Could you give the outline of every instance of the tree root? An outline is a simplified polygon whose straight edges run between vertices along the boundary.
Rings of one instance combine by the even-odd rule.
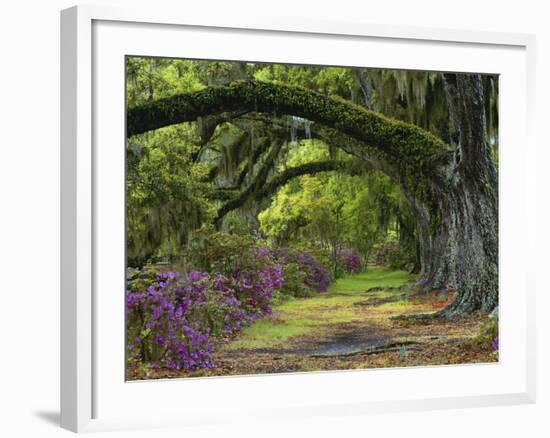
[[[413,322],[414,321],[425,321],[437,319],[443,317],[440,311],[431,313],[409,314],[405,314],[401,315],[393,316],[389,318],[390,320],[405,321]]]
[[[349,357],[361,355],[368,355],[384,353],[389,352],[400,352],[404,347],[408,351],[419,351],[422,349],[414,345],[417,345],[421,344],[421,342],[413,341],[405,341],[401,342],[396,342],[388,344],[383,346],[370,348],[365,350],[355,351],[350,353],[336,354],[331,355],[329,354],[312,354],[308,357],[315,358],[326,358],[345,357]]]
[[[441,309],[431,313],[407,314],[399,315],[388,318],[391,320],[406,321],[412,322],[415,321],[427,321],[439,319],[445,319],[450,320],[462,316],[462,312],[457,312],[453,302],[451,304]]]

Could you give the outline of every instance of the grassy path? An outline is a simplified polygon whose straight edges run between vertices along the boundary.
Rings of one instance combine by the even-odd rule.
[[[411,279],[406,272],[374,268],[366,272],[342,278],[333,284],[329,291],[310,298],[290,300],[275,306],[273,315],[259,320],[232,339],[224,339],[216,347],[212,358],[217,365],[213,369],[190,372],[161,372],[156,377],[174,377],[271,373],[328,370],[335,370],[485,362],[495,362],[497,358],[489,347],[481,347],[473,342],[481,322],[486,321],[486,315],[477,315],[448,321],[439,319],[406,321],[391,319],[402,314],[433,312],[445,306],[453,297],[439,294],[415,295],[407,284]]]
[[[367,293],[366,291],[373,288],[398,287],[403,285],[410,279],[405,271],[391,271],[379,268],[375,268],[366,272],[339,279],[331,287],[328,293],[322,293],[311,298],[301,299],[293,299],[275,307],[273,316],[256,321],[251,327],[246,328],[240,337],[227,346],[228,349],[276,349],[290,350],[302,341],[307,340],[311,344],[342,331],[342,326],[346,324],[358,323],[366,317],[360,305],[374,299],[385,301],[388,307],[398,294],[394,291],[380,291]],[[310,335],[314,335],[316,339],[312,340]]]

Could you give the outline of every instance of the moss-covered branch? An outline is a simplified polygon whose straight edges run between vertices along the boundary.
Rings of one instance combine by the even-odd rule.
[[[294,115],[326,125],[384,152],[387,156],[420,170],[425,174],[434,174],[439,166],[446,164],[451,160],[450,147],[432,134],[414,125],[395,120],[346,101],[333,98],[305,89],[277,84],[254,81],[238,81],[226,86],[212,86],[198,92],[181,94],[151,102],[129,109],[127,115],[127,134],[130,136],[166,126],[188,121],[193,121],[202,116],[237,111],[250,111]]]
[[[338,148],[357,158],[370,168],[378,170],[388,176],[405,191],[417,192],[417,188],[421,183],[429,186],[432,183],[437,182],[436,178],[425,179],[418,171],[393,159],[382,151],[336,130],[315,122],[309,122],[309,134],[302,132],[296,132],[296,139],[316,139],[324,142],[327,146]],[[288,137],[288,118],[260,113],[249,113],[242,118],[243,120],[260,122],[270,129],[271,135],[281,139]],[[414,195],[423,199],[427,194],[421,190]],[[240,177],[239,181],[244,181]]]
[[[283,186],[292,179],[304,175],[312,175],[323,172],[334,171],[338,171],[353,175],[359,175],[365,171],[365,167],[354,162],[349,162],[334,160],[326,160],[324,161],[312,162],[289,168],[284,171],[272,179],[253,195],[258,200],[270,196],[279,188]]]
[[[365,166],[356,162],[332,160],[327,160],[323,161],[313,162],[289,168],[285,170],[266,183],[264,177],[256,178],[253,184],[222,206],[218,212],[216,223],[220,222],[226,214],[245,205],[250,200],[254,200],[258,201],[264,198],[271,196],[281,187],[294,178],[304,175],[311,175],[323,172],[334,171],[339,171],[354,175],[360,174],[365,171]],[[215,195],[218,199],[222,200],[231,195],[231,192],[221,188],[219,193]]]

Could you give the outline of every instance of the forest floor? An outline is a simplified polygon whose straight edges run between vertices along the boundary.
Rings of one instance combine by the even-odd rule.
[[[442,308],[452,301],[453,294],[436,292],[428,294],[417,294],[410,286],[410,278],[405,271],[393,271],[382,268],[371,268],[367,272],[348,276],[335,282],[327,293],[322,293],[311,298],[295,299],[274,306],[272,315],[256,321],[242,332],[230,339],[222,339],[215,348],[213,358],[216,365],[213,369],[190,372],[157,371],[142,377],[149,378],[254,374],[333,370],[497,362],[498,358],[489,347],[480,345],[475,340],[480,324],[487,320],[487,315],[478,314],[452,320],[440,319],[393,319],[399,315],[430,313]]]

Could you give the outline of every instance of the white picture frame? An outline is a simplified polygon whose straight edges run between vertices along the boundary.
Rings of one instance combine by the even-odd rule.
[[[130,10],[106,7],[80,6],[61,11],[61,403],[61,426],[75,432],[215,423],[253,416],[259,418],[285,415],[294,418],[322,415],[360,415],[364,413],[528,403],[535,401],[535,281],[529,267],[506,254],[511,249],[528,251],[534,244],[535,219],[516,203],[535,208],[535,142],[533,136],[535,38],[531,35],[483,32],[270,18],[227,22],[222,16],[189,16],[180,11]],[[124,79],[122,54],[186,57],[280,61],[284,55],[299,61],[299,46],[313,49],[304,64],[326,59],[338,65],[350,65],[344,48],[371,44],[375,66],[415,67],[427,54],[436,52],[439,64],[450,70],[496,73],[504,75],[502,120],[516,120],[513,127],[501,130],[503,148],[500,188],[502,198],[500,239],[508,249],[501,254],[501,269],[508,263],[519,263],[516,278],[501,277],[501,310],[502,349],[500,364],[392,370],[370,370],[277,376],[232,377],[129,383],[120,380],[120,357],[113,357],[113,367],[108,366],[111,355],[123,354],[120,306],[106,294],[112,283],[123,291],[119,276],[104,267],[124,263],[120,198],[124,190],[120,162],[123,150],[124,118],[119,115],[125,99],[118,99]],[[233,410],[224,411],[220,404],[208,403],[208,395],[235,392],[243,394]],[[160,404],[144,413],[131,403],[140,397],[144,400],[167,397],[173,409],[167,410]],[[196,35],[193,46],[206,54],[182,52],[174,45],[159,43]],[[287,404],[277,392],[278,388],[304,388],[309,394],[296,396],[295,404]],[[185,383],[185,391],[197,395],[191,407],[172,400]],[[208,40],[232,39],[236,43],[219,56]],[[528,239],[514,239],[514,226],[528,222]],[[401,60],[398,66],[391,59],[398,53],[408,55],[419,49],[419,60]],[[292,42],[294,48],[283,55],[272,48],[277,41]],[[103,217],[105,210],[114,215],[116,227],[107,229]],[[352,390],[367,384],[369,396]],[[271,390],[271,405],[260,396]],[[478,382],[476,392],[468,384],[468,378]],[[430,380],[433,388],[419,389]],[[510,166],[520,160],[523,166]],[[506,328],[513,323],[515,332]],[[378,44],[388,49],[384,54]]]

